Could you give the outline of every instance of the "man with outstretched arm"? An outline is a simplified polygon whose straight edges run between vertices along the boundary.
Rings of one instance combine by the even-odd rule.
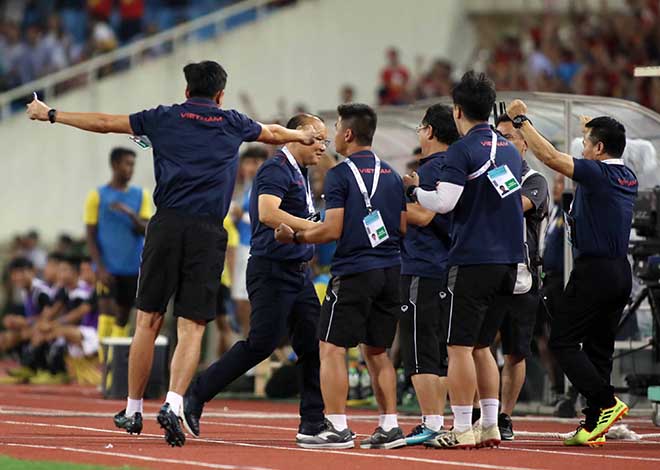
[[[575,262],[574,267],[552,320],[550,346],[565,374],[578,391],[587,398],[586,419],[578,427],[574,435],[563,442],[570,446],[580,445],[597,446],[605,444],[604,436],[611,426],[628,412],[628,406],[615,396],[610,380],[616,330],[623,310],[629,299],[632,286],[631,268],[627,256],[633,209],[638,189],[637,177],[624,163],[622,156],[626,143],[625,127],[612,117],[604,116],[583,120],[583,159],[577,159],[556,150],[532,125],[526,116],[527,106],[518,99],[509,105],[507,113],[537,158],[549,167],[576,182],[575,196],[569,213],[565,214]]]
[[[131,433],[140,433],[142,429],[142,398],[151,370],[154,347],[170,297],[176,293],[174,301],[174,314],[177,318],[177,345],[172,359],[169,392],[157,418],[165,433],[165,439],[171,446],[181,446],[186,442],[181,423],[184,394],[199,362],[201,341],[206,323],[215,318],[218,283],[222,270],[227,237],[221,222],[227,214],[236,178],[239,146],[245,141],[258,141],[271,144],[297,142],[311,145],[315,140],[316,132],[313,128],[287,129],[278,125],[263,125],[236,111],[221,109],[228,74],[219,63],[211,61],[187,64],[183,70],[187,83],[184,103],[154,108],[129,115],[116,115],[57,111],[35,98],[27,107],[29,119],[64,124],[91,132],[145,135],[152,141],[156,184],[153,198],[158,210],[149,223],[141,264],[136,305],[138,309],[135,334],[130,348],[127,408],[115,416],[115,424]]]

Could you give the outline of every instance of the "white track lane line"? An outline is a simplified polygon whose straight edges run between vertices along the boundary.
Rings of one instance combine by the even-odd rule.
[[[0,442],[0,446],[38,449],[63,451],[76,453],[100,455],[115,457],[119,457],[143,461],[156,462],[167,464],[172,464],[208,468],[222,470],[276,470],[268,467],[240,466],[200,462],[188,460],[181,460],[165,458],[150,457],[139,455],[115,452],[111,452],[99,451],[69,447],[39,445],[10,443],[4,443]]]
[[[209,439],[199,438],[190,442],[206,442],[241,447],[280,450],[287,452],[310,452],[320,454],[328,454],[345,455],[356,458],[370,458],[409,462],[426,463],[436,465],[442,465],[483,469],[488,470],[539,470],[538,468],[503,466],[478,463],[410,457],[404,456],[370,453],[366,452],[356,452],[322,449],[305,449],[294,447],[287,447],[227,441],[216,439]],[[45,427],[52,427],[66,429],[73,429],[106,433],[121,434],[129,437],[125,432],[121,431],[96,428],[67,425],[0,420],[0,424],[6,424],[30,426]],[[141,436],[150,437],[162,437],[158,435],[142,433]]]

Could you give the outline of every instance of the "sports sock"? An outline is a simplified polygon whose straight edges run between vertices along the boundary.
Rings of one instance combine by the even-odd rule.
[[[453,426],[455,431],[460,432],[464,432],[468,430],[472,427],[472,405],[462,405],[460,406],[451,406],[452,411],[454,416],[454,421]]]
[[[126,415],[128,417],[132,416],[137,412],[143,413],[143,399],[135,399],[127,398]]]
[[[331,423],[335,430],[340,431],[344,431],[347,427],[347,419],[345,414],[332,414],[330,415],[326,415],[326,417]]]
[[[383,430],[387,432],[394,428],[398,427],[398,422],[396,414],[383,414],[379,416],[379,425]]]
[[[499,399],[480,399],[481,415],[481,419],[482,427],[486,428],[495,425],[497,425],[498,419],[499,403]]]
[[[168,392],[164,401],[170,405],[172,411],[178,416],[180,416],[183,405],[183,397],[175,392],[169,391]]]
[[[423,421],[426,427],[431,430],[437,432],[443,427],[444,423],[444,417],[441,415],[428,415],[423,417]]]

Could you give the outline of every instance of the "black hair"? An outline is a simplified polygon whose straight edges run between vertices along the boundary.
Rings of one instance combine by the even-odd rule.
[[[129,156],[136,157],[136,153],[131,149],[123,147],[116,147],[111,150],[110,155],[110,162],[111,166],[113,166],[121,161],[124,156]]]
[[[322,118],[319,116],[308,113],[300,113],[291,117],[287,123],[285,128],[292,129],[296,129],[300,127],[305,125],[310,124],[316,120],[319,120],[320,122],[324,122]]]
[[[337,111],[342,120],[343,125],[345,129],[351,129],[355,137],[356,143],[363,146],[368,146],[372,144],[377,124],[377,116],[374,110],[369,106],[365,104],[353,103],[339,105]]]
[[[11,260],[8,265],[8,271],[23,269],[34,269],[33,263],[28,258],[22,257],[18,257]]]
[[[189,94],[190,97],[197,97],[213,99],[216,94],[224,90],[227,82],[227,73],[221,65],[213,61],[203,61],[198,63],[190,63],[183,68],[184,75],[186,80]]]
[[[415,147],[412,153],[412,154],[416,156],[416,155],[420,155],[422,153],[422,149],[421,146],[416,146],[418,147]]]
[[[240,156],[241,160],[250,158],[260,160],[266,160],[268,157],[268,151],[262,146],[255,145],[247,147]]]
[[[599,142],[603,143],[605,153],[614,158],[620,158],[624,151],[626,144],[626,131],[624,126],[614,118],[606,116],[600,116],[592,119],[584,125],[590,130],[589,138],[594,145]]]
[[[483,73],[478,74],[473,71],[468,71],[463,76],[460,82],[453,87],[452,92],[452,96],[454,104],[460,107],[463,113],[469,120],[476,121],[487,121],[496,100],[496,95],[495,86],[492,80]]]
[[[32,229],[26,234],[26,238],[37,240],[39,239],[39,234],[36,230]]]
[[[47,259],[49,261],[59,262],[63,261],[65,256],[61,253],[57,252],[52,252],[48,254]]]
[[[72,267],[75,270],[79,272],[80,271],[81,259],[79,256],[69,255],[62,256],[62,257],[60,261],[65,263]]]
[[[433,137],[438,141],[445,144],[450,145],[457,141],[460,137],[454,121],[452,109],[448,106],[439,104],[435,104],[428,108],[422,120],[422,124],[431,126]]]

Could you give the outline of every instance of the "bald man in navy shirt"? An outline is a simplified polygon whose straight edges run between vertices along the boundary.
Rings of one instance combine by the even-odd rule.
[[[127,407],[114,417],[115,425],[132,434],[142,432],[142,399],[151,369],[154,347],[169,300],[174,295],[174,314],[177,318],[177,345],[172,359],[169,391],[157,417],[158,422],[165,432],[165,441],[172,446],[184,446],[185,440],[182,424],[183,396],[199,363],[201,340],[207,323],[216,317],[216,301],[227,241],[222,222],[227,213],[237,174],[239,145],[248,140],[274,144],[298,142],[311,146],[317,133],[313,128],[287,129],[278,125],[263,125],[236,111],[221,109],[228,74],[221,65],[211,60],[187,65],[182,69],[187,83],[184,103],[154,108],[129,115],[67,112],[55,110],[36,98],[26,107],[29,119],[63,124],[92,132],[146,135],[153,145],[156,186],[153,197],[158,210],[149,223],[141,263],[136,305],[138,309],[135,334],[130,348]]]
[[[515,100],[509,107],[507,113],[521,133],[536,157],[552,169],[577,182],[573,203],[566,217],[569,236],[573,246],[574,267],[552,320],[550,346],[566,375],[579,392],[587,398],[586,419],[580,423],[574,435],[564,441],[567,446],[599,446],[604,444],[607,430],[628,412],[628,406],[615,395],[610,380],[616,330],[623,310],[629,299],[632,287],[632,275],[627,253],[632,221],[633,209],[638,189],[637,177],[624,163],[622,156],[626,143],[626,133],[623,125],[611,117],[583,118],[583,159],[577,159],[558,151],[537,132],[526,117],[527,107],[521,100]]]

